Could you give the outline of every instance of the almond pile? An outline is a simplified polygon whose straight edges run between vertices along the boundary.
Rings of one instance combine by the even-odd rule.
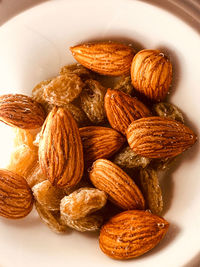
[[[138,257],[155,247],[164,237],[169,226],[168,222],[162,217],[164,204],[159,179],[159,171],[167,169],[177,156],[194,144],[196,140],[196,136],[193,131],[184,124],[184,119],[180,110],[172,104],[163,102],[169,90],[172,78],[172,66],[168,57],[158,50],[142,50],[137,53],[131,46],[115,42],[93,42],[74,46],[70,48],[72,54],[79,64],[65,65],[60,71],[59,75],[51,78],[36,85],[32,92],[32,98],[21,94],[0,96],[0,120],[14,128],[15,132],[15,149],[12,153],[10,163],[6,169],[0,169],[0,215],[10,219],[23,218],[30,213],[34,204],[41,219],[46,224],[56,233],[65,233],[70,228],[83,232],[100,230],[99,243],[101,250],[107,255],[116,259],[126,259]],[[113,77],[111,88],[106,85],[109,75]]]

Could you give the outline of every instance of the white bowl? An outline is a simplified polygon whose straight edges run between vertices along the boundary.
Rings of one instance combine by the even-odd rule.
[[[180,107],[186,118],[186,122],[198,135],[200,126],[200,90],[199,59],[200,38],[197,32],[178,18],[164,10],[139,1],[117,0],[102,1],[84,0],[74,0],[72,1],[50,1],[24,12],[7,23],[0,30],[0,94],[17,92],[26,94],[30,94],[34,85],[41,81],[57,74],[61,66],[74,61],[69,50],[70,46],[86,41],[107,39],[112,40],[124,40],[134,45],[138,49],[143,48],[159,48],[170,55],[173,64],[174,74],[170,101]],[[171,171],[165,174],[162,180],[162,184],[166,206],[166,211],[164,216],[171,224],[165,239],[153,250],[140,258],[123,262],[110,259],[101,252],[98,246],[98,234],[83,234],[75,232],[60,236],[53,233],[44,225],[40,221],[34,210],[26,219],[15,221],[10,221],[6,219],[0,219],[1,235],[0,249],[1,253],[0,266],[5,267],[19,267],[32,266],[52,267],[57,266],[62,267],[66,266],[109,267],[122,265],[139,267],[144,266],[152,267],[159,266],[164,267],[199,266],[200,258],[199,250],[200,246],[200,165],[199,142],[181,156],[176,167]],[[6,163],[6,158],[10,148],[10,136],[9,127],[1,125],[0,158],[0,167],[4,167]]]

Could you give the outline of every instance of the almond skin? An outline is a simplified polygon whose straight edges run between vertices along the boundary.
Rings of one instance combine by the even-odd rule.
[[[134,209],[144,209],[145,204],[143,196],[141,192],[132,179],[120,168],[116,165],[110,161],[105,159],[97,159],[93,164],[92,169],[89,173],[90,179],[94,186],[99,189],[107,193],[111,201],[118,206],[125,210]]]
[[[0,169],[0,216],[2,216],[11,219],[17,219],[22,218],[28,215],[32,209],[33,205],[33,196],[31,190],[28,185],[26,181],[23,177],[16,174],[10,171],[4,169]]]
[[[43,126],[41,133],[41,137],[39,143],[39,158],[40,166],[44,174],[49,180],[52,184],[61,187],[71,187],[77,184],[81,180],[83,173],[84,166],[83,155],[83,150],[79,130],[75,121],[71,114],[67,109],[59,108],[55,107],[49,114]]]
[[[133,121],[141,118],[144,117],[150,116],[151,114],[148,108],[141,102],[136,98],[132,97],[121,91],[108,89],[104,99],[106,114],[108,119],[111,126],[118,131],[125,135],[126,135],[126,131],[128,127]]]
[[[106,75],[117,76],[125,74],[130,72],[130,68],[133,57],[135,53],[134,49],[127,45],[115,42],[96,42],[92,43],[89,43],[77,45],[70,48],[71,51],[75,59],[81,64],[87,68],[91,70],[100,74]]]
[[[172,66],[169,60],[161,51],[157,50],[150,50],[146,49],[138,52],[133,59],[131,66],[131,75],[132,83],[135,89],[149,98],[156,101],[160,101],[165,98],[169,89],[172,79]]]
[[[32,98],[25,95],[17,94],[6,94],[8,95],[4,95],[0,96],[0,121],[1,121],[9,125],[14,127],[18,127],[24,129],[33,129],[38,128],[42,126],[45,119],[45,113],[41,105],[33,100]]]
[[[88,165],[92,163],[96,160],[102,158],[109,158],[119,150],[125,142],[126,140],[121,134],[113,129],[105,127],[95,126],[87,126],[89,127],[84,127],[79,129],[85,155],[85,164]]]
[[[130,146],[135,153],[144,157],[151,158],[156,158],[173,157],[181,153],[185,150],[192,146],[196,140],[196,136],[193,131],[183,124],[175,120],[167,118],[161,117],[149,117],[147,118],[143,118],[133,122],[127,129],[127,139]]]
[[[107,255],[115,259],[124,260],[137,257],[142,255],[156,246],[163,238],[168,230],[169,224],[166,220],[147,211],[130,210],[121,213],[117,215],[112,218],[101,228],[99,240],[99,244],[102,251]]]

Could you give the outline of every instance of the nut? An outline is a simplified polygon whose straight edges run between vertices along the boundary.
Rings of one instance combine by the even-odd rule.
[[[123,260],[137,257],[142,255],[156,246],[163,238],[168,230],[169,224],[166,220],[162,218],[147,211],[131,210],[130,211],[126,211],[119,214],[110,219],[101,229],[99,240],[99,244],[102,251],[107,255],[115,259],[119,259]]]
[[[107,117],[111,126],[118,131],[125,135],[128,127],[133,121],[141,118],[144,117],[150,116],[150,112],[146,106],[136,98],[134,98],[122,92],[121,91],[108,89],[106,94],[105,97],[105,108]]]
[[[33,203],[33,198],[32,193],[26,181],[23,177],[16,174],[10,171],[2,169],[0,169],[0,216],[2,216],[11,219],[17,219],[22,218],[28,215],[32,209]]]
[[[157,50],[150,50],[146,49],[138,52],[133,59],[131,67],[131,75],[132,83],[135,89],[142,93],[149,98],[153,100],[159,101],[164,99],[168,92],[171,83],[172,77],[172,66],[169,60],[161,51]]]
[[[108,158],[110,157],[118,151],[124,143],[125,142],[125,138],[118,132],[113,129],[105,127],[95,126],[87,126],[89,127],[84,127],[79,129],[84,151],[85,157],[85,164],[88,165],[92,163],[97,159],[102,158]]]
[[[130,146],[136,154],[140,155],[144,157],[153,158],[173,157],[181,153],[185,150],[192,146],[196,141],[196,136],[193,131],[183,124],[175,120],[161,117],[149,117],[147,118],[143,118],[135,121],[128,127],[127,132],[127,139]]]
[[[99,159],[94,162],[91,170],[89,174],[91,180],[95,187],[107,193],[110,200],[118,206],[125,210],[132,209],[144,209],[144,205],[145,205],[143,196],[139,189],[130,177],[121,169],[116,165],[110,161],[105,159]]]
[[[73,117],[69,111],[65,109],[55,107],[49,114],[43,126],[41,133],[39,144],[39,158],[40,166],[44,174],[49,180],[52,184],[61,187],[71,187],[77,184],[81,180],[83,173],[84,166],[83,155],[83,150],[79,130],[75,121]]]
[[[35,102],[32,98],[25,95],[17,94],[6,94],[8,95],[4,95],[0,96],[0,121],[1,121],[9,125],[14,127],[18,127],[24,129],[33,129],[41,127],[45,119],[45,113],[39,103]]]
[[[130,71],[131,62],[135,53],[135,51],[130,46],[122,44],[115,42],[97,42],[93,43],[88,43],[74,46],[70,48],[71,51],[75,59],[81,64],[87,68],[91,70],[100,74],[106,75],[117,76],[125,74]]]

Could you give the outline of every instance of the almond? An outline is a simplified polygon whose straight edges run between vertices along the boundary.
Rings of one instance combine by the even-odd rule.
[[[107,193],[111,201],[121,208],[125,210],[132,209],[144,209],[144,205],[145,205],[143,196],[141,192],[132,179],[120,168],[116,165],[110,161],[105,159],[99,159],[94,162],[91,170],[89,174],[90,179],[95,187]]]
[[[105,127],[93,126],[87,126],[89,127],[84,127],[79,129],[84,151],[85,157],[85,161],[86,165],[87,165],[93,162],[98,159],[103,158],[108,158],[110,157],[118,151],[122,146],[126,140],[125,139],[121,134],[113,129]]]
[[[52,184],[61,187],[71,187],[77,184],[81,180],[83,173],[84,166],[83,155],[83,150],[79,130],[75,121],[73,117],[70,112],[66,109],[60,108],[55,107],[49,114],[43,126],[39,143],[39,160],[42,171]]]
[[[120,213],[112,218],[101,228],[99,242],[100,247],[103,252],[110,257],[117,259],[124,260],[137,257],[142,255],[156,246],[163,238],[168,230],[169,224],[166,220],[162,218],[147,211],[131,210]]]
[[[147,118],[143,118],[133,122],[127,129],[127,139],[130,146],[136,154],[138,154],[144,157],[153,158],[173,157],[181,153],[190,147],[194,144],[196,140],[196,136],[193,131],[183,124],[175,120],[167,118],[161,117],[149,117]]]
[[[70,48],[71,51],[75,59],[81,64],[87,68],[91,70],[100,74],[106,75],[117,76],[124,74],[129,73],[132,60],[135,53],[134,49],[127,45],[115,42],[95,42],[93,43],[87,43],[74,46]]]
[[[161,51],[157,50],[150,50],[146,49],[138,52],[135,56],[132,62],[131,69],[131,75],[132,83],[135,89],[142,93],[149,98],[158,101],[163,100],[166,96],[170,86],[172,79],[172,67],[171,63],[167,57]]]
[[[2,216],[11,219],[17,219],[22,218],[28,215],[32,209],[33,205],[33,198],[32,193],[26,181],[23,177],[16,174],[10,171],[4,169],[0,169],[0,216]]]
[[[126,135],[126,131],[128,127],[133,121],[141,118],[144,117],[150,116],[150,112],[146,106],[136,98],[128,95],[121,91],[108,89],[104,100],[107,117],[111,126],[118,131],[125,135]]]
[[[32,129],[41,127],[45,119],[45,113],[42,107],[30,97],[26,96],[27,95],[15,94],[6,94],[8,95],[4,95],[0,96],[0,121],[1,121],[11,126],[26,129]]]

